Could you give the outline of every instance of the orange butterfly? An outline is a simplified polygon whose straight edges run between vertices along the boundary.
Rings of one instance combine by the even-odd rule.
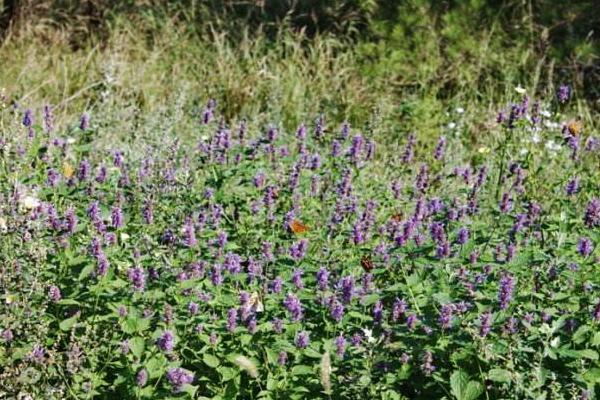
[[[361,265],[365,271],[367,273],[371,271],[374,267],[373,263],[370,257],[368,256],[363,256],[361,259]]]
[[[71,178],[74,174],[74,168],[66,161],[62,163],[63,175],[67,178]]]
[[[295,219],[289,223],[289,226],[292,232],[296,234],[300,234],[305,233],[309,231],[309,227],[301,222]]]
[[[397,222],[401,222],[402,220],[403,214],[401,212],[395,213],[397,214],[392,215],[391,220]]]
[[[568,122],[567,127],[568,131],[573,135],[576,136],[580,134],[583,128],[583,124],[581,121],[577,120],[572,120]]]

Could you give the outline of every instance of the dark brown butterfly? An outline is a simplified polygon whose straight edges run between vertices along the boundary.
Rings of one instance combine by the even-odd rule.
[[[301,222],[295,219],[289,223],[289,226],[292,232],[296,234],[300,234],[305,233],[309,231],[309,227]]]
[[[373,263],[370,257],[368,256],[363,256],[361,259],[361,265],[365,271],[365,272],[369,273],[374,267]]]

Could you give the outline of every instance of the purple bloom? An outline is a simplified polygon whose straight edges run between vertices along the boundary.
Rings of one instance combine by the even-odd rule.
[[[175,340],[174,336],[172,332],[167,330],[163,333],[161,337],[158,338],[156,343],[161,350],[166,353],[169,353],[173,351],[175,344]]]
[[[341,287],[342,293],[342,299],[345,304],[346,304],[350,303],[354,295],[354,277],[352,276],[347,276],[340,279],[339,286]]]
[[[509,274],[505,273],[500,280],[498,295],[498,299],[500,303],[500,309],[503,310],[507,309],[508,305],[512,298],[513,293],[515,286],[515,281],[513,277]]]
[[[48,296],[51,301],[55,303],[61,300],[61,293],[60,289],[56,286],[55,285],[51,285],[48,292]]]
[[[309,346],[310,340],[309,333],[305,331],[301,331],[297,333],[295,340],[295,344],[298,348],[303,349]]]
[[[363,138],[362,135],[358,134],[353,138],[352,143],[352,145],[350,151],[350,156],[353,161],[354,162],[358,162],[359,157],[361,152],[363,142]]]
[[[80,182],[84,182],[85,181],[89,178],[90,172],[91,167],[89,162],[87,159],[83,159],[79,164],[77,173],[77,177]]]
[[[301,269],[294,269],[292,276],[292,282],[298,291],[304,288],[304,283],[303,285],[302,278],[303,270]]]
[[[13,340],[14,336],[12,330],[10,329],[4,329],[2,332],[2,337],[5,343],[9,343]]]
[[[441,136],[435,149],[434,153],[434,157],[436,160],[440,160],[444,157],[444,153],[446,144],[446,138],[443,136]]]
[[[148,373],[146,369],[142,369],[137,373],[136,378],[136,382],[139,387],[144,387],[147,383],[148,377]]]
[[[441,307],[438,320],[443,330],[444,329],[450,329],[452,326],[452,320],[454,309],[453,305],[451,304],[445,304]]]
[[[557,97],[559,102],[564,104],[565,103],[570,99],[571,95],[571,89],[569,85],[561,85],[558,90],[557,93]]]
[[[100,251],[96,258],[97,260],[96,274],[101,277],[106,275],[108,271],[109,266],[109,262],[105,254],[101,251]]]
[[[567,183],[565,190],[567,195],[571,196],[575,194],[579,191],[579,185],[580,179],[579,177],[575,177]]]
[[[284,351],[280,351],[282,352],[279,352],[277,361],[278,365],[283,366],[287,363],[287,353]]]
[[[401,158],[401,161],[405,164],[407,164],[411,162],[414,155],[414,151],[415,139],[416,139],[415,135],[411,133],[408,137],[408,140],[403,154]]]
[[[22,124],[26,127],[30,128],[33,124],[33,112],[31,109],[27,109],[24,114],[23,121],[22,119]]]
[[[336,353],[338,357],[343,358],[345,353],[346,347],[346,340],[342,334],[340,332],[340,335],[335,338],[334,342],[336,349]]]
[[[480,326],[479,330],[479,334],[481,337],[485,337],[491,332],[492,315],[490,312],[486,312],[482,314],[481,314],[479,318]]]
[[[593,198],[588,204],[584,216],[584,222],[586,226],[590,228],[600,226],[600,198]]]
[[[291,257],[298,261],[304,258],[305,257],[308,246],[308,240],[306,239],[301,239],[301,240],[293,244],[290,248],[290,253]]]
[[[344,314],[344,307],[342,303],[337,300],[334,299],[334,300],[330,302],[330,314],[333,319],[338,323],[342,321]]]
[[[319,290],[324,291],[326,290],[328,286],[329,272],[325,267],[321,267],[317,273],[316,272],[316,277],[317,283]]]
[[[111,223],[113,228],[119,228],[123,226],[123,214],[121,208],[117,206],[114,206],[111,211]]]
[[[594,307],[592,314],[592,317],[596,322],[600,322],[600,301],[598,301]]]
[[[590,239],[586,237],[581,237],[578,242],[577,249],[580,255],[584,257],[585,257],[589,256],[592,252],[593,248],[593,244],[591,240]]]
[[[184,232],[184,237],[183,241],[186,246],[188,247],[192,247],[196,246],[197,242],[196,236],[195,233],[195,228],[193,222],[191,218],[187,218],[186,220],[183,228]]]
[[[69,234],[73,234],[75,232],[78,220],[76,215],[75,214],[73,207],[69,207],[66,212],[65,219],[65,224],[66,228],[69,233]]]
[[[227,323],[227,329],[229,332],[233,332],[236,328],[237,324],[238,313],[236,308],[231,308],[228,310]]]
[[[127,274],[129,280],[133,286],[136,291],[143,291],[145,286],[145,279],[146,281],[145,273],[143,268],[138,266],[139,267],[129,268]]]
[[[356,347],[360,346],[361,343],[363,338],[362,339],[362,335],[358,332],[354,334],[353,334],[350,340],[352,346]]]
[[[46,351],[41,345],[37,344],[35,344],[29,355],[29,359],[34,362],[38,364],[43,364],[45,360]]]
[[[86,130],[89,128],[90,120],[89,114],[85,112],[81,115],[80,120],[80,129],[85,131]]]
[[[465,227],[461,227],[459,230],[457,238],[458,243],[462,245],[466,244],[469,239],[469,230]]]
[[[426,376],[430,376],[436,369],[435,365],[433,365],[433,356],[431,352],[430,351],[426,351],[423,356],[422,359],[421,369]]]
[[[194,379],[194,374],[186,369],[180,368],[170,368],[167,372],[166,376],[169,382],[173,387],[173,392],[179,392],[182,390],[182,386],[187,384],[191,384]]]
[[[383,317],[383,304],[379,299],[375,304],[373,308],[373,317],[375,324],[381,324]]]
[[[303,308],[301,303],[299,299],[293,294],[289,293],[284,300],[283,303],[286,308],[291,315],[291,319],[295,322],[300,321],[303,317]]]
[[[396,298],[393,304],[392,313],[392,320],[393,322],[397,322],[404,314],[407,311],[408,307],[406,301],[403,299]]]
[[[502,196],[500,204],[500,211],[503,213],[507,213],[511,210],[512,206],[512,201],[509,194],[509,193],[504,192]]]
[[[56,187],[60,179],[60,175],[56,169],[50,168],[47,172],[47,178],[46,182],[49,187]]]
[[[417,322],[419,321],[417,316],[413,313],[412,313],[408,315],[406,321],[407,328],[412,331],[413,329],[414,331]]]
[[[281,293],[282,289],[283,281],[281,277],[277,277],[272,281],[271,288],[272,292],[276,294],[277,294]]]

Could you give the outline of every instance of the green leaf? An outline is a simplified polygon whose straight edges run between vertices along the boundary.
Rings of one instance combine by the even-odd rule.
[[[463,392],[465,389],[469,379],[469,377],[464,371],[457,370],[451,375],[450,380],[451,391],[454,396],[459,400],[463,400]]]
[[[145,340],[140,337],[136,337],[129,340],[129,346],[132,353],[135,357],[140,358],[141,358],[145,345]]]
[[[469,380],[469,375],[463,371],[457,369],[452,375],[450,379],[451,390],[453,395],[455,396],[457,400],[475,400],[483,393],[484,389],[483,385],[479,382]]]
[[[510,371],[503,369],[497,368],[493,368],[495,369],[491,369],[488,373],[488,378],[493,381],[496,382],[508,383],[511,382],[512,378]]]
[[[212,368],[215,368],[219,366],[220,364],[220,360],[216,357],[215,356],[208,353],[205,353],[203,357],[203,360],[206,365]]]
[[[90,263],[91,264],[87,264],[81,271],[78,277],[78,280],[82,280],[88,277],[92,272],[94,268],[94,265]]]
[[[304,375],[311,374],[314,372],[313,371],[312,367],[305,365],[298,365],[293,367],[291,371],[292,375]]]
[[[79,313],[78,313],[73,316],[60,322],[59,327],[61,330],[66,331],[70,330],[76,323],[79,318]]]
[[[467,385],[465,392],[464,392],[462,400],[474,400],[480,397],[481,395],[484,391],[484,386],[480,382],[474,381],[470,381]]]

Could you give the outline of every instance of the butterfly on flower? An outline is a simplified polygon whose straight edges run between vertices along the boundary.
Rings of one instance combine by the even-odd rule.
[[[397,212],[391,216],[391,220],[398,223],[402,221],[403,216],[402,212]]]
[[[253,310],[253,311],[258,313],[264,311],[264,306],[262,302],[258,293],[257,292],[253,292],[250,297],[249,302],[249,304]]]
[[[373,263],[370,257],[368,256],[363,256],[361,259],[361,265],[365,272],[369,273],[374,267]]]
[[[65,161],[62,165],[62,170],[63,174],[67,179],[71,178],[74,174],[74,168],[69,163]]]
[[[300,234],[305,233],[309,231],[309,227],[296,219],[294,219],[289,223],[289,227],[292,232],[296,234]]]
[[[566,126],[570,134],[576,136],[580,134],[583,128],[583,123],[579,120],[572,120],[568,122]]]

